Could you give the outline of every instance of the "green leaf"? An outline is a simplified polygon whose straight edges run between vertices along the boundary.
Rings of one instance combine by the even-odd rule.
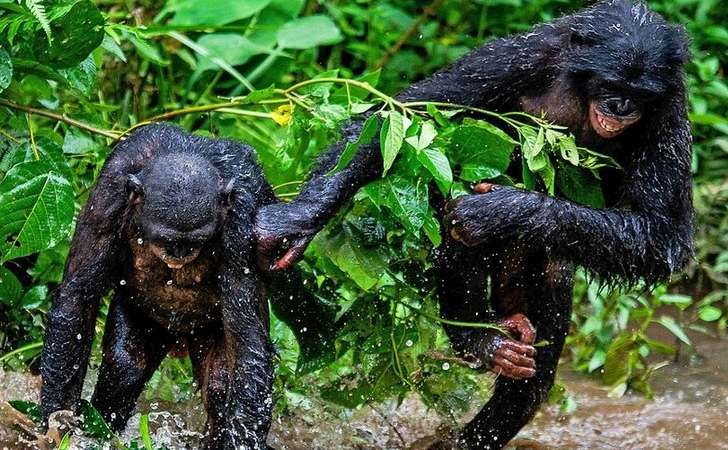
[[[487,122],[466,119],[463,124],[454,131],[451,137],[452,152],[448,153],[461,165],[460,178],[466,181],[476,182],[485,179],[491,179],[503,174],[510,164],[511,156],[515,146],[510,138],[506,139],[500,134],[494,133],[492,125],[483,125]]]
[[[688,345],[692,345],[690,340],[680,325],[676,322],[674,318],[667,316],[661,316],[656,322],[660,324],[666,328],[682,342]]]
[[[20,299],[23,292],[23,288],[20,282],[14,274],[8,269],[4,267],[0,267],[0,303],[13,307]]]
[[[0,92],[4,91],[9,85],[12,79],[13,67],[11,59],[9,54],[0,46]]]
[[[278,32],[278,43],[281,48],[296,49],[306,49],[324,45],[330,45],[338,43],[343,39],[339,29],[336,25],[329,17],[321,15],[315,15],[292,20],[284,25]]]
[[[121,48],[117,42],[113,37],[108,34],[105,34],[102,43],[102,48],[115,56],[120,60],[125,63],[127,62],[126,56]]]
[[[429,210],[427,184],[418,182],[414,184],[408,179],[398,176],[390,176],[369,185],[365,188],[365,192],[375,205],[387,207],[400,221],[404,226],[406,230],[414,235],[419,237],[419,231],[423,226]]]
[[[321,252],[330,258],[338,268],[348,275],[360,288],[366,291],[372,289],[377,283],[386,270],[386,264],[380,255],[375,251],[364,247],[354,240],[347,238],[344,233],[339,233],[335,235],[324,234],[316,240],[316,244],[321,246]]]
[[[596,208],[604,208],[605,202],[600,181],[593,176],[591,172],[581,168],[572,166],[569,164],[562,164],[556,174],[556,186],[561,193],[568,199],[577,203]]]
[[[722,316],[722,312],[720,309],[713,306],[704,306],[698,311],[698,315],[700,319],[706,322],[710,322],[718,320]]]
[[[434,216],[431,211],[426,218],[423,225],[423,229],[428,238],[435,247],[438,247],[441,243],[442,239],[440,223]]]
[[[150,434],[149,425],[149,418],[148,414],[143,414],[140,418],[139,427],[139,431],[146,450],[154,450]]]
[[[220,58],[232,66],[242,65],[249,61],[252,57],[260,54],[269,53],[275,44],[275,41],[263,42],[257,42],[247,37],[231,33],[215,33],[213,34],[205,34],[197,40],[198,45],[207,49],[212,57]],[[217,70],[219,66],[208,57],[200,55],[198,66],[195,72],[202,72],[208,70]]]
[[[354,157],[359,149],[363,145],[368,145],[376,135],[379,125],[379,120],[374,114],[365,121],[360,135],[355,141],[347,143],[347,144],[336,165],[329,173],[330,174],[336,173],[346,167]]]
[[[58,450],[68,450],[70,449],[71,439],[71,432],[69,431],[64,435],[59,444]]]
[[[80,410],[81,416],[83,420],[82,429],[88,435],[100,440],[107,441],[111,439],[114,435],[114,433],[106,423],[101,414],[86,400],[82,400]]]
[[[33,46],[33,51],[36,57],[41,62],[59,68],[66,68],[74,66],[80,63],[95,49],[100,46],[103,41],[105,20],[96,6],[90,0],[82,0],[75,3],[67,13],[51,21],[51,30],[53,38],[50,45],[46,36],[42,33],[37,33]]]
[[[16,400],[12,400],[8,402],[13,408],[27,416],[37,424],[40,424],[42,420],[42,415],[41,410],[38,404],[34,402],[30,401]]]
[[[675,304],[677,306],[682,310],[684,310],[692,304],[692,297],[687,295],[677,294],[666,294],[659,296],[659,301],[663,303]]]
[[[607,355],[604,366],[603,377],[605,383],[609,385],[613,385],[624,379],[628,379],[632,371],[632,367],[630,363],[630,355],[636,353],[636,343],[632,336],[628,334],[623,334],[612,341],[607,351]]]
[[[389,112],[381,130],[380,142],[383,159],[384,170],[383,177],[391,167],[399,152],[403,144],[405,130],[404,125],[404,119],[400,112],[394,111]]]
[[[11,169],[0,184],[0,261],[4,262],[11,259],[28,255],[56,245],[69,236],[74,212],[74,198],[73,191],[69,182],[52,170],[51,166],[46,161],[32,161],[18,164]]]
[[[453,177],[449,162],[447,158],[441,150],[437,148],[425,148],[418,152],[417,153],[417,159],[433,176],[442,193],[446,195],[449,191],[453,181]]]
[[[183,0],[172,3],[164,11],[176,13],[169,24],[176,25],[194,26],[197,25],[223,25],[253,16],[271,3],[271,0],[218,0],[207,2],[196,0]]]
[[[60,70],[59,72],[65,77],[71,87],[81,92],[84,96],[89,97],[96,83],[97,75],[97,68],[93,58],[90,54],[88,57],[75,67]]]
[[[407,142],[418,151],[423,150],[429,146],[434,140],[437,136],[437,132],[432,122],[430,121],[425,121],[422,125],[420,132],[417,136],[411,136],[406,139],[406,143]]]
[[[124,35],[132,44],[143,58],[148,60],[160,66],[165,66],[170,64],[170,61],[163,57],[156,44],[148,42],[148,41],[140,36],[136,33],[125,30]]]
[[[22,308],[30,311],[38,309],[46,303],[48,296],[48,290],[47,286],[43,285],[37,285],[28,290],[24,295],[19,305]]]

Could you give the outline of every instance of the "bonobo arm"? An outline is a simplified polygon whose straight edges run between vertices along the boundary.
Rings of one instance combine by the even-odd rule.
[[[93,337],[95,320],[100,300],[111,288],[118,270],[115,264],[121,247],[119,230],[127,203],[127,194],[125,190],[127,175],[139,169],[150,154],[147,147],[142,144],[147,133],[141,132],[117,146],[107,160],[87,203],[78,219],[62,283],[54,296],[53,303],[48,315],[47,327],[41,363],[41,374],[43,382],[41,393],[42,412],[45,421],[52,412],[64,409],[77,409]]]
[[[682,98],[678,95],[666,109],[664,116],[654,118],[644,131],[644,139],[635,150],[634,163],[628,170],[621,201],[628,209],[593,209],[561,199],[508,187],[497,187],[487,193],[462,197],[453,203],[447,223],[454,223],[454,233],[467,245],[476,245],[486,241],[517,237],[535,245],[544,247],[558,258],[572,261],[605,278],[618,277],[633,282],[642,277],[649,283],[665,279],[685,264],[692,254],[693,216],[690,175],[691,139]]]
[[[220,284],[222,295],[222,311],[228,369],[230,376],[225,407],[228,426],[223,445],[224,450],[248,449],[252,450],[267,449],[266,438],[270,426],[272,410],[273,350],[269,338],[269,323],[268,308],[254,259],[254,239],[252,229],[252,215],[249,207],[255,200],[250,192],[235,190],[234,204],[229,213],[223,234],[223,265],[221,269]]]
[[[496,40],[474,50],[449,67],[420,82],[414,84],[397,96],[397,100],[447,102],[493,109],[516,108],[519,97],[528,94],[527,87],[548,85],[555,73],[556,61],[563,38],[551,25],[540,25],[530,33]],[[272,205],[261,209],[256,219],[256,232],[259,243],[260,264],[264,268],[280,269],[288,267],[298,260],[312,238],[359,188],[381,174],[382,163],[378,140],[359,148],[358,153],[346,168],[334,174],[328,174],[338,161],[347,144],[358,139],[366,114],[343,127],[341,140],[319,158],[317,167],[292,203]],[[284,241],[291,246],[289,252],[277,261],[273,261]]]

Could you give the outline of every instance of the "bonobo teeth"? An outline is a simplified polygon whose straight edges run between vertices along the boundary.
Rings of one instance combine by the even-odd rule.
[[[604,129],[609,132],[615,132],[621,130],[622,126],[613,126],[606,121],[602,116],[598,118],[600,126]]]

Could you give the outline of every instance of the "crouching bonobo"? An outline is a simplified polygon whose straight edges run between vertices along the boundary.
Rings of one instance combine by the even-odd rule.
[[[110,155],[78,220],[63,280],[50,309],[42,362],[42,409],[45,420],[53,411],[77,409],[89,356],[100,299],[113,289],[103,342],[103,358],[92,402],[114,429],[123,429],[145,384],[168,352],[184,346],[188,349],[202,392],[208,415],[206,448],[215,449],[265,449],[272,407],[273,352],[269,337],[268,303],[264,300],[264,280],[256,265],[253,217],[260,206],[277,201],[249,147],[232,141],[208,139],[184,133],[178,128],[164,123],[143,128],[118,145]],[[293,303],[307,302],[302,288],[289,290],[298,296],[286,295]]]

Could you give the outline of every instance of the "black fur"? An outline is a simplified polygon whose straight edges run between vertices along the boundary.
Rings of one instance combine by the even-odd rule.
[[[185,133],[173,125],[157,124],[144,127],[116,146],[106,163],[78,221],[63,280],[50,309],[41,366],[43,383],[41,396],[44,419],[57,410],[75,410],[80,400],[100,301],[112,288],[115,292],[107,319],[103,347],[104,356],[92,402],[115,429],[123,429],[145,384],[166,354],[181,344],[190,351],[208,411],[208,449],[267,449],[266,438],[270,424],[272,407],[273,349],[268,337],[268,308],[263,288],[274,284],[275,312],[290,323],[300,339],[304,330],[314,328],[307,322],[317,311],[314,299],[308,295],[292,273],[278,275],[274,281],[257,270],[253,218],[258,208],[277,202],[250,147],[231,141],[204,138]],[[207,265],[183,279],[143,247],[144,239],[129,239],[129,235],[148,237],[171,232],[171,244],[177,243],[174,233],[193,239],[199,230],[209,230],[195,263]],[[193,271],[202,266],[190,263],[182,267]],[[163,278],[151,278],[151,273],[160,273]],[[173,296],[165,293],[177,288]],[[169,304],[170,298],[180,303]]]
[[[445,236],[445,242],[437,251],[441,313],[449,319],[481,320],[488,314],[483,303],[487,275],[492,278],[491,306],[498,318],[518,311],[527,314],[537,329],[537,337],[551,343],[538,351],[536,377],[524,380],[498,379],[492,400],[460,434],[457,446],[474,449],[502,448],[533,415],[551,387],[570,318],[573,263],[605,279],[632,282],[642,279],[652,283],[666,279],[685,264],[692,254],[693,222],[690,175],[691,139],[687,118],[683,66],[688,57],[686,33],[649,10],[644,4],[617,0],[598,3],[576,14],[537,26],[529,33],[495,40],[473,51],[448,68],[410,87],[397,97],[403,101],[442,101],[501,111],[526,110],[567,126],[577,138],[577,144],[614,156],[624,168],[624,172],[605,170],[603,176],[607,208],[597,210],[541,194],[503,187],[486,194],[467,196],[452,204],[447,226],[453,221],[460,239],[472,247],[466,248]],[[381,160],[378,141],[363,148],[347,168],[333,175],[324,175],[335,164],[346,143],[356,138],[362,122],[356,121],[344,128],[343,139],[320,159],[321,168],[304,187],[298,199],[257,216],[256,225],[279,240],[314,234],[355,190],[381,173]],[[634,100],[640,107],[642,118],[617,136],[603,139],[589,124],[590,103],[615,95]],[[460,351],[478,353],[492,338],[481,331],[447,327],[453,345]],[[480,357],[488,364],[487,353]]]

